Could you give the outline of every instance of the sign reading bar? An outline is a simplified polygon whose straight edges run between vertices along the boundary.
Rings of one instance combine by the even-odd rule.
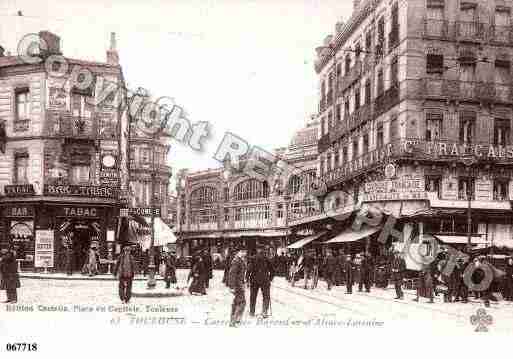
[[[399,178],[401,179],[367,182],[364,186],[363,201],[380,201],[403,200],[419,200],[426,199],[427,197],[425,190],[424,178],[409,177]]]
[[[31,206],[14,206],[10,207],[7,207],[3,209],[2,213],[4,217],[34,217],[34,208]]]
[[[45,184],[44,189],[44,195],[55,196],[73,196],[95,198],[93,197],[110,198],[115,199],[117,195],[116,189],[111,187],[106,186],[102,186],[60,185],[55,185]]]
[[[19,184],[17,185],[8,185],[4,186],[4,190],[5,196],[10,197],[28,195],[34,195],[35,193],[34,188],[32,184]]]
[[[152,214],[152,208],[129,208],[129,214],[143,216],[151,216]],[[161,216],[161,209],[159,208],[153,208],[153,210],[154,216],[159,217]]]
[[[54,268],[54,230],[36,230],[35,245],[35,253],[34,266],[40,268]]]

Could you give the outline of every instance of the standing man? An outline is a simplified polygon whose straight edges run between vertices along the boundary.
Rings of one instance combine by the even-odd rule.
[[[314,253],[313,258],[312,280],[312,289],[318,288],[317,287],[319,276],[319,270],[322,262],[322,258],[320,254]]]
[[[126,304],[130,301],[131,295],[132,285],[136,270],[135,260],[131,253],[131,246],[125,246],[116,264],[114,275],[118,274],[117,275],[119,279],[119,295],[122,303]]]
[[[335,280],[335,273],[337,269],[338,261],[337,263],[337,258],[334,257],[331,250],[328,250],[324,268],[324,274],[326,282],[327,282],[328,290],[332,290],[331,289],[334,284]]]
[[[177,283],[176,274],[176,259],[174,255],[174,253],[164,254],[165,268],[165,273],[164,280],[166,284],[166,288],[169,289],[171,284],[175,284]]]
[[[73,271],[73,250],[70,242],[66,245],[65,252],[65,264],[66,272],[68,276],[71,276]]]
[[[304,252],[303,261],[304,281],[304,289],[308,289],[308,281],[311,276],[312,276],[313,272],[314,263],[314,259],[310,254],[309,252],[305,250]]]
[[[366,292],[370,293],[371,283],[371,277],[373,269],[372,263],[372,259],[370,257],[368,253],[364,253],[360,265],[360,270],[359,287],[357,291],[362,292],[364,286],[365,286]]]
[[[203,258],[204,268],[205,272],[203,276],[205,288],[209,288],[209,282],[211,278],[212,280],[213,274],[213,270],[212,257],[211,257],[209,248],[208,248],[206,249],[205,249],[202,256]]]
[[[400,253],[401,252],[396,251],[392,260],[391,267],[392,275],[392,279],[394,283],[396,294],[396,299],[404,299],[404,294],[402,288],[403,277],[405,273],[406,269],[406,264]]]
[[[348,254],[345,261],[344,266],[345,279],[346,283],[347,294],[352,294],[352,290],[354,282],[354,279],[355,265],[352,260],[350,255]]]
[[[270,303],[270,286],[274,276],[274,269],[271,261],[263,252],[263,250],[260,246],[257,250],[257,254],[252,259],[249,264],[246,278],[248,280],[250,287],[250,316],[255,316],[255,308],[258,291],[261,290],[263,297],[263,307],[262,316],[267,319],[268,315],[268,311]]]
[[[230,272],[231,261],[233,260],[234,256],[234,250],[230,247],[228,249],[226,257],[224,261],[224,269],[222,283],[223,283],[227,286],[228,286],[229,270]]]
[[[241,248],[236,253],[231,263],[227,282],[231,292],[234,296],[231,311],[230,326],[235,327],[240,324],[246,303],[245,296],[244,282],[246,267],[245,259],[247,252]]]
[[[20,286],[20,282],[19,278],[15,251],[10,247],[4,254],[4,255],[0,262],[0,273],[1,281],[0,288],[6,290],[7,299],[5,303],[17,303],[17,290]]]

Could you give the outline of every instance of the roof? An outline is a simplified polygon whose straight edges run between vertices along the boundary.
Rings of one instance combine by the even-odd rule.
[[[64,57],[68,62],[69,64],[73,64],[78,65],[87,66],[104,67],[112,69],[119,69],[122,67],[119,65],[109,64],[104,62],[100,62],[83,60]],[[22,60],[20,56],[2,56],[0,59],[0,68],[13,66],[24,65],[32,65],[34,64],[27,63]]]
[[[326,244],[339,243],[345,243],[354,242],[360,240],[369,236],[376,233],[381,230],[382,226],[372,227],[365,225],[358,231],[355,231],[351,228],[346,229],[338,235],[324,243]]]
[[[301,248],[307,244],[308,244],[314,241],[319,238],[327,232],[323,231],[314,235],[308,236],[297,241],[287,247],[289,249],[297,249]]]

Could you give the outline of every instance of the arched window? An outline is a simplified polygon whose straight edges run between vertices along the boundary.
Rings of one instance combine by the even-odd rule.
[[[307,192],[312,189],[312,185],[316,180],[316,173],[314,169],[309,171],[305,171],[298,175],[294,175],[290,178],[289,183],[289,189],[290,193]]]
[[[198,188],[191,193],[191,204],[194,205],[198,205],[211,204],[217,202],[218,198],[218,194],[216,189],[212,187],[206,186]]]
[[[236,186],[234,192],[234,196],[235,200],[247,200],[261,198],[265,198],[269,197],[269,186],[267,181],[260,182],[254,179],[250,179],[240,183]]]

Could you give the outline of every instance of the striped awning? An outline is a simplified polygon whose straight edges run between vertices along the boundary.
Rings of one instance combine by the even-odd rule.
[[[321,232],[319,233],[314,235],[308,236],[297,241],[287,247],[289,249],[297,249],[301,248],[310,243],[314,241],[319,238],[327,232]]]

